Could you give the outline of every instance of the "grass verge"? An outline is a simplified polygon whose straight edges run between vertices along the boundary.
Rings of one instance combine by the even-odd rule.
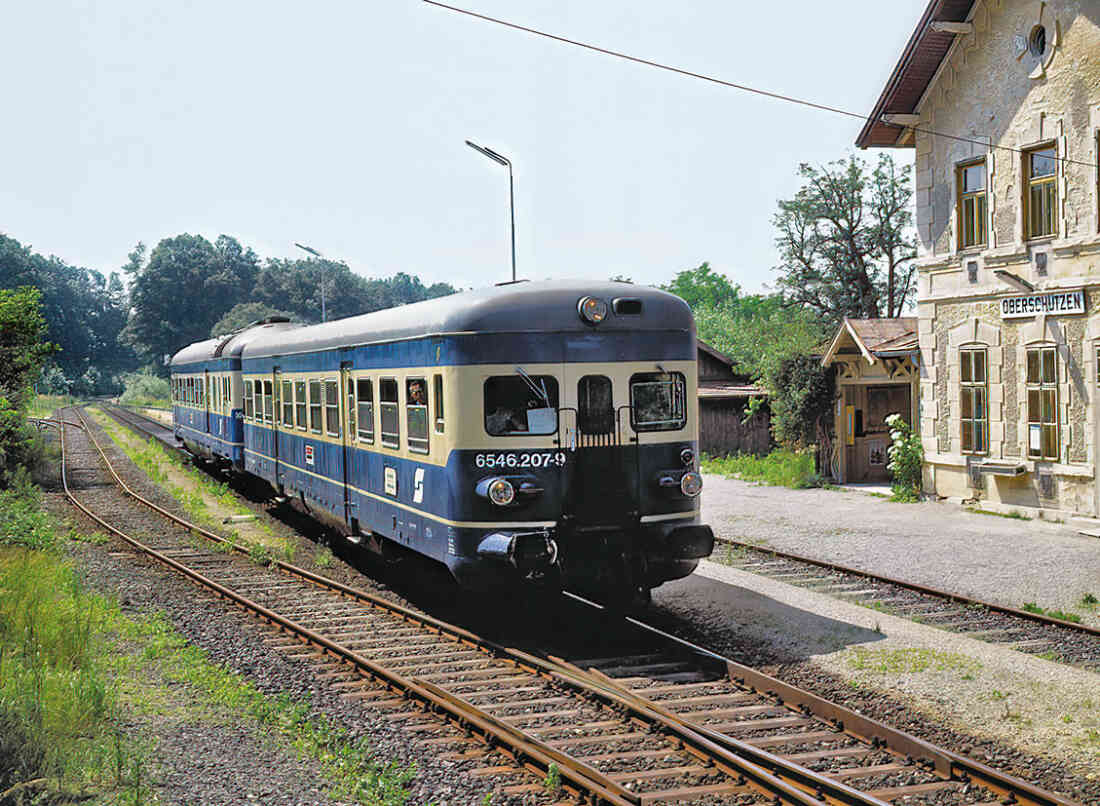
[[[1032,520],[1032,518],[1016,510],[1005,512],[984,509],[974,506],[966,507],[967,511],[971,513],[998,517],[1017,520],[1028,521]]]
[[[415,769],[377,760],[365,740],[351,738],[324,717],[311,713],[310,702],[285,695],[267,696],[238,674],[212,661],[206,652],[187,643],[163,615],[124,615],[116,601],[86,589],[63,550],[71,539],[101,543],[102,537],[62,528],[41,510],[36,492],[27,487],[0,493],[0,670],[0,803],[65,802],[89,799],[108,805],[156,803],[148,770],[157,763],[156,738],[187,724],[212,720],[254,725],[258,737],[318,763],[334,797],[379,806],[405,804]]]
[[[745,454],[722,457],[702,456],[701,468],[706,472],[769,485],[800,489],[822,486],[822,479],[814,472],[814,458],[812,453],[778,449],[764,456]]]

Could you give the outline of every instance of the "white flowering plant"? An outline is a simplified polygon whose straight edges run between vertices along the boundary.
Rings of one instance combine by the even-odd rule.
[[[922,481],[923,449],[919,435],[915,433],[912,428],[898,413],[885,417],[885,423],[890,429],[891,444],[888,450],[888,460],[887,468],[893,475],[893,501],[915,502],[920,500]]]

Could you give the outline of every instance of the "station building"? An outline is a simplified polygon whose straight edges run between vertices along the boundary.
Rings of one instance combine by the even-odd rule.
[[[920,256],[918,260],[919,425],[926,457],[925,488],[944,496],[982,499],[993,504],[1100,515],[1097,444],[1100,425],[1100,178],[1100,2],[1088,0],[931,0],[857,141],[858,146],[915,149],[914,185]]]

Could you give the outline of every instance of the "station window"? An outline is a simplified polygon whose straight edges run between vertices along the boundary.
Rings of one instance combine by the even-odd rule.
[[[399,438],[400,434],[398,408],[398,385],[396,379],[380,379],[379,388],[381,444],[386,447],[395,449],[399,448]]]
[[[960,389],[961,449],[963,453],[983,455],[988,453],[988,404],[987,353],[984,348],[960,350]]]
[[[266,380],[263,383],[264,406],[263,411],[264,417],[264,421],[268,423],[272,423],[273,413],[273,398],[272,381]]]
[[[254,406],[253,387],[251,381],[245,381],[244,386],[244,418],[248,420],[252,419],[254,415]]]
[[[634,374],[630,380],[631,414],[631,425],[637,432],[681,430],[686,425],[686,380],[682,373],[651,372]]]
[[[310,431],[317,433],[321,433],[322,429],[322,385],[321,381],[309,381],[309,399]]]
[[[306,381],[294,381],[295,393],[295,423],[297,428],[301,430],[305,430],[307,426],[307,410]]]
[[[484,404],[485,430],[490,436],[529,435],[546,435],[556,433],[558,426],[558,382],[552,375],[516,375],[494,376],[487,379],[484,386]]]
[[[1056,150],[1052,147],[1048,147],[1026,152],[1024,156],[1026,181],[1025,200],[1025,218],[1027,237],[1032,239],[1056,234],[1057,201],[1058,197],[1056,178]]]
[[[1056,347],[1051,346],[1028,348],[1026,369],[1028,426],[1028,457],[1058,461],[1060,454],[1058,407],[1058,380]]]
[[[406,410],[408,434],[407,439],[409,449],[415,453],[429,453],[428,397],[426,379],[422,378],[412,378],[406,380]]]
[[[610,434],[614,431],[614,413],[611,380],[603,375],[590,375],[582,377],[578,385],[578,430],[583,433],[595,435]]]
[[[324,382],[325,392],[325,423],[326,433],[331,436],[340,436],[339,400],[339,392],[338,383],[333,380],[327,380]]]
[[[281,381],[282,391],[282,413],[283,425],[286,427],[292,427],[294,420],[294,408],[293,385],[291,381],[287,380]]]
[[[373,381],[368,378],[359,378],[357,382],[358,440],[374,444],[374,417],[373,394]]]
[[[443,389],[443,378],[441,374],[435,374],[433,381],[433,393],[435,412],[435,431],[440,434],[444,433],[444,412]]]
[[[958,218],[959,248],[963,249],[985,245],[987,241],[987,177],[985,160],[959,166],[957,189],[959,202],[958,209]]]

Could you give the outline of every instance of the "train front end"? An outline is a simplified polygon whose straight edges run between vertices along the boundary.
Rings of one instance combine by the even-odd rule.
[[[647,600],[652,587],[690,574],[713,549],[713,532],[699,519],[699,497],[702,487],[698,455],[697,351],[692,313],[681,299],[663,292],[624,284],[608,284],[581,294],[546,294],[540,307],[543,329],[502,335],[491,363],[464,378],[462,396],[469,412],[465,431],[476,438],[477,447],[456,452],[460,466],[457,486],[471,491],[469,517],[479,528],[463,530],[463,551],[449,564],[459,580],[477,588],[481,580],[505,567],[523,578],[562,586],[606,601],[638,603]],[[506,343],[516,360],[500,361]]]

